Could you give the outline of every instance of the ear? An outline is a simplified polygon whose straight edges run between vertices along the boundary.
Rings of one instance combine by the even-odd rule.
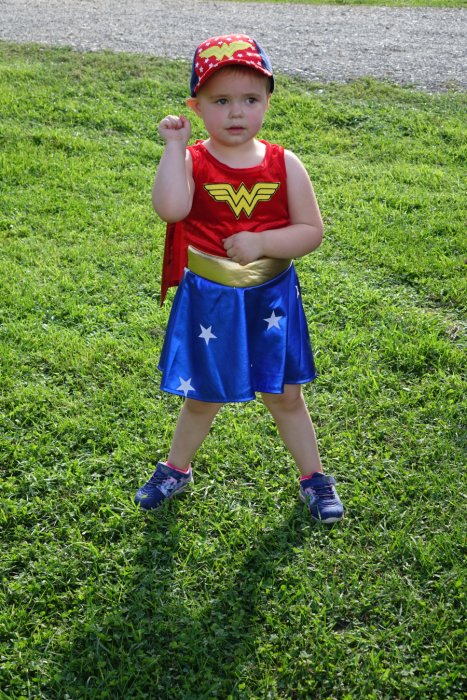
[[[201,116],[200,107],[199,103],[198,98],[194,97],[191,97],[186,100],[186,106],[199,116]]]

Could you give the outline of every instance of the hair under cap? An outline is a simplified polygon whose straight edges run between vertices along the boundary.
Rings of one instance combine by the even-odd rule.
[[[231,65],[239,65],[251,68],[270,78],[270,91],[274,91],[274,78],[270,60],[258,42],[249,36],[240,34],[232,34],[223,36],[218,36],[207,39],[198,46],[194,54],[190,84],[191,96],[195,97],[201,86],[216,72],[221,68]]]

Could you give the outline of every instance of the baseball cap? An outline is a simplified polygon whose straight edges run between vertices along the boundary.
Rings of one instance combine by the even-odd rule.
[[[272,67],[268,57],[258,42],[249,36],[240,34],[232,34],[212,37],[202,42],[197,48],[194,55],[190,85],[191,96],[195,97],[201,86],[219,69],[229,65],[242,65],[254,69],[270,78],[270,88],[272,93],[274,86],[274,81]]]

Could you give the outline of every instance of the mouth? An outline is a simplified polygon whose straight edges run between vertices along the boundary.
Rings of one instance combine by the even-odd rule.
[[[232,126],[227,129],[228,132],[232,134],[236,134],[243,133],[245,130],[245,128],[240,126]]]

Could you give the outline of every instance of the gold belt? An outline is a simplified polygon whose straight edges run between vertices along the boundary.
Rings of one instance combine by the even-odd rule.
[[[189,245],[188,250],[188,268],[194,273],[204,278],[222,285],[241,288],[260,285],[274,278],[286,270],[291,264],[291,259],[276,259],[265,257],[242,266],[229,258],[207,254]]]

